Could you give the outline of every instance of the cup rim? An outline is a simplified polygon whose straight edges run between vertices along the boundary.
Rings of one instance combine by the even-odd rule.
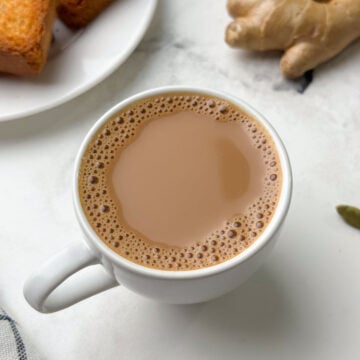
[[[178,85],[171,85],[154,88],[133,95],[120,102],[104,113],[95,123],[88,132],[83,141],[77,154],[75,162],[73,181],[73,199],[77,218],[86,235],[85,239],[91,248],[94,246],[100,253],[104,255],[119,267],[146,277],[165,279],[187,279],[205,277],[229,270],[246,261],[253,256],[269,243],[285,219],[290,205],[292,189],[292,177],[291,168],[288,155],[284,145],[278,134],[268,120],[261,114],[251,106],[242,100],[228,93],[201,87]],[[123,108],[139,100],[153,96],[170,93],[188,93],[203,95],[207,95],[221,98],[235,105],[251,116],[254,121],[258,121],[266,130],[274,142],[280,160],[282,171],[282,183],[281,194],[274,214],[270,222],[264,231],[255,242],[242,252],[234,257],[219,264],[195,270],[190,270],[172,271],[149,268],[126,259],[115,252],[101,240],[92,228],[87,219],[80,202],[78,183],[78,176],[82,157],[87,147],[88,143],[102,125],[112,116]]]

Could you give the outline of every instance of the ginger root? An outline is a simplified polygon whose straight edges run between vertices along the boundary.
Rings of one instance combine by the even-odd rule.
[[[280,63],[283,74],[291,79],[301,76],[307,71],[328,60],[344,49],[347,45],[360,36],[360,0],[228,0],[227,8],[230,14],[235,20],[228,25],[226,32],[226,41],[230,46],[260,51],[271,50],[285,50]]]

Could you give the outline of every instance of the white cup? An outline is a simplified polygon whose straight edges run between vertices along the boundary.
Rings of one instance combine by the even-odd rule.
[[[73,186],[73,193],[76,214],[84,234],[84,241],[75,243],[52,257],[45,263],[26,281],[24,288],[24,295],[29,304],[38,311],[46,313],[57,311],[105,290],[121,284],[135,292],[149,298],[167,303],[184,304],[203,302],[220,296],[236,288],[258,269],[275,244],[288,210],[291,198],[292,182],[291,169],[287,154],[283,144],[274,129],[264,117],[244,102],[234,97],[224,93],[212,90],[181,86],[167,86],[143,92],[121,102],[106,113],[97,121],[87,135],[82,144],[76,159]],[[122,257],[114,252],[101,241],[88,222],[80,203],[78,188],[78,174],[81,160],[88,143],[100,127],[113,115],[125,107],[141,99],[171,92],[186,92],[209,95],[221,98],[235,105],[247,113],[264,127],[273,140],[279,156],[283,175],[281,192],[278,205],[272,219],[260,237],[243,252],[231,259],[217,265],[201,269],[185,271],[168,271],[149,268],[134,263]],[[103,265],[94,271],[80,274],[62,284],[68,278],[83,268],[98,264]]]

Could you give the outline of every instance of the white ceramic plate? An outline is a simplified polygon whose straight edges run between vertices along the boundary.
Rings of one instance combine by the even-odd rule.
[[[59,22],[55,23],[54,32],[55,40],[51,49],[48,62],[44,71],[40,76],[32,79],[18,78],[0,74],[0,121],[15,119],[37,113],[59,105],[79,95],[98,83],[111,73],[128,58],[142,38],[150,23],[158,0],[117,0],[110,6],[93,22],[83,30],[75,32],[70,31]]]

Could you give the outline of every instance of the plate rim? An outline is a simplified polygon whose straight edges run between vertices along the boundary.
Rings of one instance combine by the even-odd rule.
[[[34,108],[33,109],[20,111],[13,114],[8,114],[2,115],[0,112],[0,122],[5,122],[18,119],[23,118],[44,112],[64,104],[74,99],[83,94],[103,81],[108,77],[130,57],[143,38],[150,25],[150,24],[153,19],[156,8],[158,4],[158,0],[148,0],[150,3],[150,9],[148,14],[138,31],[137,36],[134,41],[124,53],[99,76],[94,79],[87,84],[67,93],[48,103]]]

